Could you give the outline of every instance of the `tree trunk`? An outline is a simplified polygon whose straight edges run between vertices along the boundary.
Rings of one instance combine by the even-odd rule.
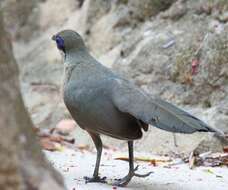
[[[0,8],[0,190],[19,190],[23,189],[40,190],[45,190],[50,189],[57,190],[64,189],[63,181],[61,177],[52,167],[45,158],[38,143],[36,141],[36,137],[32,128],[32,123],[23,103],[19,87],[18,68],[12,52],[12,48],[9,35],[4,29],[4,25],[2,15],[2,11]]]

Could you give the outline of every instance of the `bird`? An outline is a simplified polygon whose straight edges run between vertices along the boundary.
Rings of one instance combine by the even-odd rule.
[[[148,131],[149,126],[153,126],[169,132],[190,134],[196,132],[213,132],[217,134],[223,135],[223,132],[215,128],[210,127],[204,122],[187,112],[168,102],[157,97],[153,97],[134,84],[103,65],[91,55],[82,38],[76,31],[68,29],[59,32],[52,36],[52,40],[54,40],[58,49],[64,54],[64,69],[63,98],[64,102],[72,117],[81,128],[88,132],[93,141],[97,151],[95,167],[92,177],[84,177],[86,183],[95,182],[106,183],[106,177],[99,177],[99,169],[102,152],[102,144],[101,135],[109,136],[117,139],[126,141],[128,145],[129,161],[129,170],[127,175],[121,179],[115,180],[113,185],[120,186],[125,186],[130,182],[133,177],[147,177],[152,173],[140,174],[136,173],[138,166],[134,167],[134,140],[140,139],[143,135],[143,131]]]

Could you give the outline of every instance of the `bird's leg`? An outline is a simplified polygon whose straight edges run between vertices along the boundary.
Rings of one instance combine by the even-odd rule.
[[[102,151],[102,142],[100,136],[97,134],[89,132],[90,135],[95,145],[97,151],[97,155],[95,167],[93,175],[93,177],[89,178],[91,177],[84,177],[86,183],[96,182],[105,183],[106,183],[106,177],[100,178],[99,175],[99,169],[101,157]]]
[[[121,179],[119,179],[115,182],[114,183],[113,185],[119,186],[123,186],[122,187],[127,185],[130,181],[133,176],[140,177],[145,177],[149,176],[152,172],[151,172],[144,174],[138,174],[134,172],[138,169],[138,167],[137,165],[134,169],[134,162],[133,145],[133,141],[128,141],[129,157],[129,171],[128,175]]]

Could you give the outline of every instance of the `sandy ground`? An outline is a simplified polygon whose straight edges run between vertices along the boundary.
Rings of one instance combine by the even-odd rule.
[[[204,189],[211,190],[228,190],[228,169],[220,167],[211,168],[209,167],[198,167],[192,170],[190,170],[187,164],[180,164],[174,165],[168,168],[163,165],[154,166],[147,162],[136,162],[140,165],[138,173],[145,173],[150,171],[154,172],[148,178],[140,178],[134,177],[126,188],[114,187],[112,185],[95,183],[85,184],[83,176],[91,176],[93,172],[96,155],[95,151],[91,152],[86,150],[82,151],[65,148],[61,151],[52,152],[44,151],[48,158],[54,166],[63,176],[68,190],[102,190],[119,189],[132,190],[136,189],[151,190],[200,190]],[[106,176],[110,183],[112,179],[124,177],[128,171],[128,162],[113,159],[116,157],[121,156],[126,156],[126,153],[121,153],[117,151],[104,150],[103,152],[100,170],[101,176]],[[136,156],[144,156],[152,158],[157,157],[153,155],[148,155],[141,153],[135,153]]]

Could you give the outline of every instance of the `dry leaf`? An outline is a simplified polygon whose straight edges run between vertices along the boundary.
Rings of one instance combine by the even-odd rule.
[[[82,151],[87,150],[89,150],[89,145],[87,144],[80,144],[82,145],[78,145],[77,148]]]
[[[65,140],[64,139],[64,138],[60,136],[52,135],[49,136],[50,141],[52,141],[60,143]]]
[[[129,161],[129,158],[125,157],[118,157],[113,159],[117,160],[128,161]]]
[[[50,141],[57,142],[62,144],[63,141],[69,143],[73,144],[75,143],[75,139],[73,138],[67,138],[56,134],[52,134],[51,131],[44,130],[40,130],[37,134],[40,139],[45,138],[49,139]]]
[[[51,151],[56,151],[57,149],[56,144],[53,142],[49,140],[51,139],[47,138],[41,138],[40,141],[40,143],[43,149]]]
[[[223,147],[223,151],[226,153],[228,153],[228,146],[224,146],[226,147]]]
[[[36,133],[37,133],[41,130],[37,127],[32,127],[32,130]]]
[[[150,162],[151,165],[156,166],[158,162],[159,164],[159,162],[162,163],[167,162],[171,162],[170,158],[169,160],[154,159],[142,157],[135,157],[135,161]],[[119,157],[115,158],[115,160],[129,161],[129,158],[127,157]]]
[[[189,163],[190,167],[193,167],[193,165],[197,166],[201,166],[214,167],[224,165],[228,166],[228,153],[213,153],[208,152],[198,155],[191,156],[191,154],[189,158]]]
[[[205,169],[207,170],[203,170],[206,172],[211,174],[215,174],[214,173],[211,169]]]
[[[75,143],[75,139],[73,138],[67,138],[57,135],[50,135],[49,137],[51,141],[58,142],[58,143],[62,143],[63,141],[73,144]]]

